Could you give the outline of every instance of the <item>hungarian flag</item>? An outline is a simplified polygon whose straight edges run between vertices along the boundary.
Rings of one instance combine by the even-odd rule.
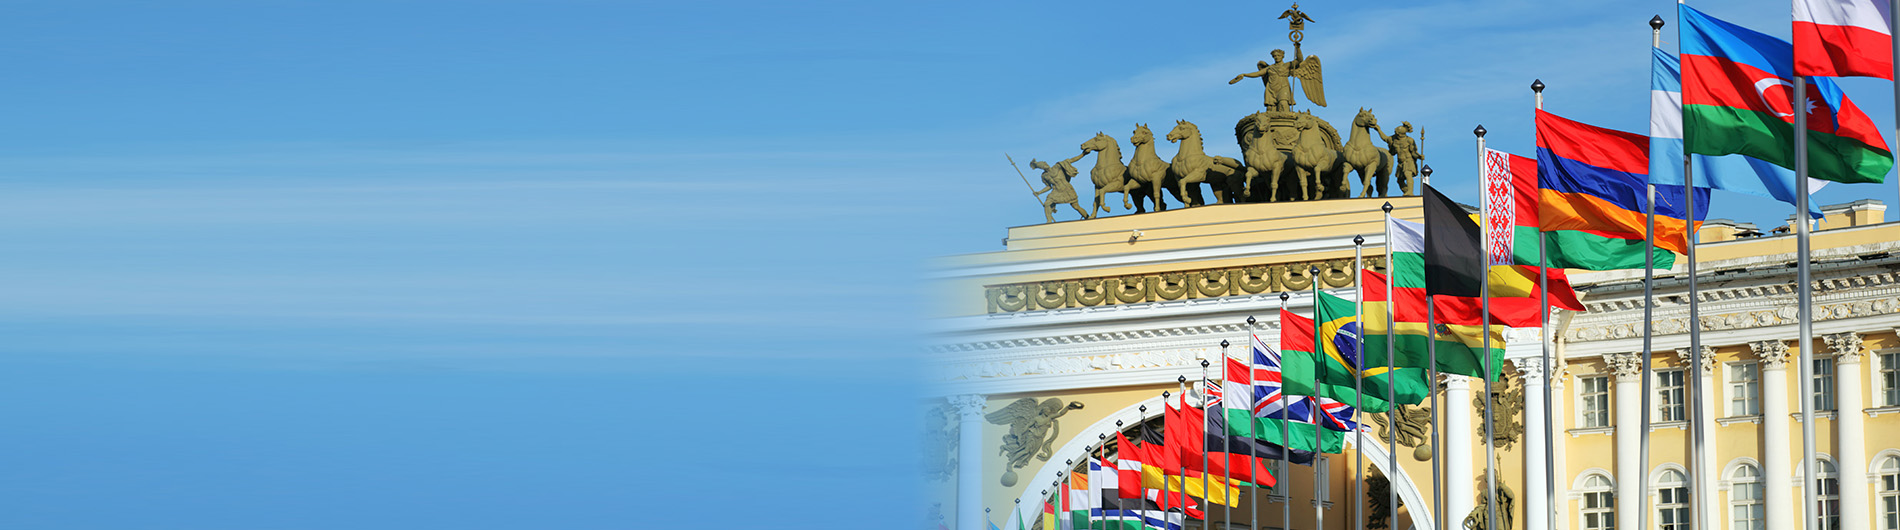
[[[1686,152],[1711,155],[1743,154],[1792,169],[1795,157],[1793,123],[1796,111],[1791,101],[1795,71],[1792,44],[1715,18],[1679,3],[1679,17],[1682,22],[1680,51],[1681,55],[1684,141]],[[1844,183],[1880,183],[1895,161],[1875,123],[1851,102],[1838,87],[1825,78],[1808,78],[1807,101],[1803,103],[1808,129],[1809,177]]]
[[[1892,80],[1894,73],[1890,27],[1890,3],[1884,0],[1793,0],[1793,50],[1796,75],[1832,77],[1863,76]]]
[[[1543,262],[1553,269],[1569,268],[1591,270],[1641,269],[1644,265],[1646,244],[1642,231],[1602,230],[1560,230],[1540,232],[1540,210],[1539,166],[1537,160],[1487,148],[1482,169],[1485,215],[1493,248],[1507,249],[1515,264],[1528,267],[1533,273],[1540,264],[1538,237],[1544,237]],[[1656,258],[1655,268],[1668,269],[1674,264],[1674,254],[1660,253]]]
[[[1280,313],[1281,331],[1281,369],[1284,392],[1298,396],[1320,395],[1340,400],[1352,400],[1357,394],[1349,379],[1342,385],[1337,380],[1323,379],[1316,373],[1321,366],[1316,360],[1324,351],[1315,340],[1316,325],[1314,320],[1283,309]],[[1388,409],[1383,398],[1369,395],[1363,407],[1369,412],[1383,412]]]

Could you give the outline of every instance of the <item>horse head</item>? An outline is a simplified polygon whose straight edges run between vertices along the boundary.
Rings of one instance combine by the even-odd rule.
[[[1154,138],[1152,133],[1145,124],[1137,124],[1136,128],[1131,132],[1130,139],[1130,143],[1137,146],[1152,143]]]
[[[1104,133],[1098,131],[1097,135],[1082,143],[1080,147],[1083,151],[1098,152],[1106,150],[1114,147],[1116,142],[1113,138],[1108,136]]]
[[[1377,121],[1369,109],[1361,108],[1355,117],[1353,122],[1353,126],[1358,128],[1377,127]]]
[[[1198,128],[1193,124],[1184,120],[1177,120],[1177,125],[1165,138],[1171,142],[1175,142],[1195,136],[1198,136]]]

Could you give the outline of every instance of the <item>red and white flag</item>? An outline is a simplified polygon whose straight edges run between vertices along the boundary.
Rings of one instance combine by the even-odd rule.
[[[1893,43],[1889,27],[1890,7],[1888,0],[1793,0],[1793,45],[1796,75],[1834,77],[1861,76],[1894,80]]]

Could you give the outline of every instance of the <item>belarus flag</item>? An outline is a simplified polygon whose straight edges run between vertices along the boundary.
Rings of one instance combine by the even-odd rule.
[[[1893,44],[1889,28],[1890,6],[1888,0],[1793,0],[1793,44],[1796,75],[1833,77],[1856,76],[1874,77],[1892,80],[1894,75],[1892,50]]]

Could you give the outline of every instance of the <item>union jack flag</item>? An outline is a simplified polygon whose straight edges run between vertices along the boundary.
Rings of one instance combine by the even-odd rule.
[[[1206,379],[1202,380],[1203,386],[1204,406],[1210,408],[1222,406],[1223,392],[1221,385],[1211,380]]]
[[[1275,414],[1284,406],[1281,362],[1279,352],[1268,346],[1256,335],[1252,337],[1252,364],[1251,368],[1254,402],[1252,406],[1255,417],[1279,417]]]
[[[1324,413],[1319,416],[1324,426],[1331,430],[1346,432],[1356,432],[1360,427],[1353,419],[1355,411],[1352,407],[1344,403],[1328,398],[1320,397],[1319,406]]]

